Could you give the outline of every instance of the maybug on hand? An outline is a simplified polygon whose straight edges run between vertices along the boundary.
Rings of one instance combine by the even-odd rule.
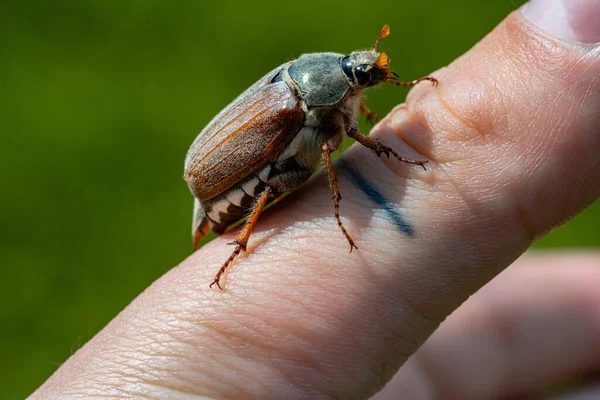
[[[376,139],[361,134],[358,130],[357,115],[360,109],[370,121],[377,118],[360,102],[363,89],[387,82],[402,86],[412,86],[424,80],[437,84],[437,80],[430,75],[410,82],[399,82],[397,74],[390,70],[388,55],[377,51],[379,41],[390,33],[387,24],[382,29],[372,50],[356,51],[348,55],[333,53],[311,53],[277,67],[244,92],[217,115],[198,135],[187,153],[184,177],[195,199],[192,230],[194,249],[205,234],[210,230],[220,235],[231,225],[248,215],[243,228],[234,241],[235,249],[218,271],[210,286],[216,285],[221,289],[220,278],[225,270],[246,245],[261,212],[268,203],[280,195],[298,188],[308,179],[323,161],[333,191],[334,211],[337,223],[350,244],[350,251],[357,247],[340,220],[339,211],[340,194],[329,153],[339,148],[345,134],[379,154],[392,155],[402,162],[424,166],[425,161],[416,161],[405,159]]]

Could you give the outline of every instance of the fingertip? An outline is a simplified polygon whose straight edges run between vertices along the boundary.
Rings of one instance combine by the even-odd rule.
[[[563,40],[585,44],[592,44],[600,42],[600,3],[596,0],[531,0],[521,8],[521,12],[524,17],[537,26],[558,38]]]

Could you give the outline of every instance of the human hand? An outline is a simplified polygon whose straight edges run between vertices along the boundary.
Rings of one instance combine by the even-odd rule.
[[[376,157],[362,146],[353,146],[339,159],[337,173],[342,194],[341,215],[360,250],[350,254],[333,218],[331,196],[325,177],[320,176],[262,216],[248,248],[227,273],[225,292],[206,289],[218,267],[229,256],[232,233],[212,241],[152,285],[101,332],[72,356],[31,398],[114,397],[192,398],[196,394],[218,398],[365,398],[377,392],[416,351],[415,357],[400,370],[399,381],[421,386],[393,386],[408,398],[487,398],[529,393],[533,388],[515,384],[510,392],[498,387],[510,372],[522,372],[514,380],[535,384],[581,368],[598,368],[586,358],[572,355],[598,345],[600,297],[590,294],[592,280],[597,281],[597,268],[553,268],[542,273],[526,267],[489,287],[498,304],[514,304],[511,318],[493,312],[485,290],[450,318],[421,350],[417,351],[450,313],[515,260],[536,239],[598,198],[600,187],[600,47],[575,42],[600,42],[600,5],[592,0],[564,1],[582,8],[562,14],[564,19],[574,15],[572,25],[557,23],[559,0],[539,1],[512,15],[468,53],[435,74],[440,86],[420,85],[371,132],[403,155],[421,154],[430,160],[427,171]],[[503,368],[475,370],[469,362],[481,351],[499,350],[476,342],[486,330],[528,321],[544,309],[549,317],[536,331],[525,329],[497,338],[511,341],[493,355],[507,357]],[[560,351],[555,357],[521,359],[512,344],[539,345],[539,332]],[[552,336],[566,310],[582,309],[567,325],[580,324],[572,335]],[[458,371],[478,372],[484,375],[465,380],[455,393],[452,384],[462,383]],[[421,360],[446,362],[441,369],[416,368]],[[483,377],[497,383],[473,395],[468,389],[484,387]],[[532,25],[531,20],[567,40],[560,40]],[[463,345],[449,354],[439,343]],[[468,314],[474,307],[480,310],[482,321]],[[462,342],[455,342],[457,327],[464,329]],[[485,367],[498,358],[481,355]],[[548,294],[535,285],[542,281],[549,286]],[[442,379],[427,375],[428,371],[442,371]],[[417,391],[431,383],[432,391]],[[562,281],[566,295],[559,296]]]

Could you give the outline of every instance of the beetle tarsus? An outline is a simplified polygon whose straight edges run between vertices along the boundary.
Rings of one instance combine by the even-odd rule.
[[[213,285],[217,285],[217,286],[220,290],[224,290],[223,289],[220,285],[219,281],[216,277],[215,279],[209,286],[209,288],[212,288]]]
[[[352,253],[353,249],[354,248],[358,250],[358,247],[357,247],[352,239],[347,237],[349,241],[350,247],[350,251],[348,252]]]
[[[361,144],[366,147],[374,151],[379,157],[382,153],[388,155],[388,159],[390,153],[396,158],[400,161],[409,164],[413,164],[422,166],[426,170],[424,164],[429,160],[419,161],[407,159],[401,156],[397,153],[391,148],[382,144],[379,139],[366,136],[357,131],[355,128],[351,128],[346,134]]]
[[[270,187],[267,187],[262,194],[261,194],[250,215],[246,221],[241,231],[231,244],[236,245],[236,248],[227,260],[218,271],[213,282],[209,286],[210,289],[213,285],[217,285],[222,290],[223,290],[220,284],[220,278],[228,267],[241,252],[242,251],[246,251],[246,247],[251,234],[262,211],[267,204],[273,193]]]
[[[217,285],[219,289],[223,290],[223,289],[220,284],[220,279],[223,274],[227,268],[240,253],[243,250],[241,245],[237,245],[236,249],[233,252],[227,260],[221,267],[215,276],[214,280],[213,281],[209,286],[211,289],[213,285]]]

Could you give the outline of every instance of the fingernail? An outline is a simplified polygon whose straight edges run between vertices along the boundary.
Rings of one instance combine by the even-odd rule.
[[[600,0],[530,0],[521,10],[522,14],[529,20],[538,26],[561,39],[586,43],[600,43]]]

